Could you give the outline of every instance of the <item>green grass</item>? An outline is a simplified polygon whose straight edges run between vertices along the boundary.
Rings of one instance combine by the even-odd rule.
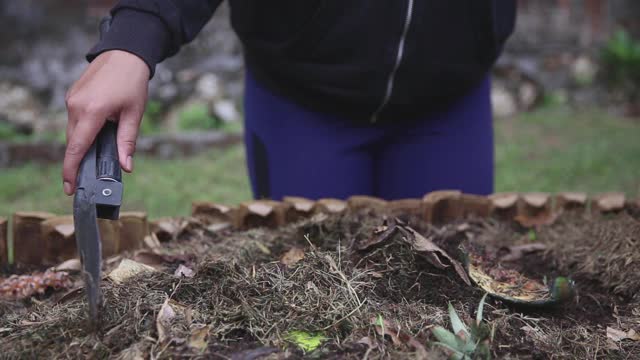
[[[214,150],[191,158],[171,160],[161,160],[142,157],[136,157],[133,174],[124,174],[123,180],[125,187],[123,210],[145,210],[152,217],[175,215],[189,215],[191,207],[191,202],[197,200],[208,200],[232,204],[251,198],[244,162],[243,147],[235,146],[227,150]],[[0,180],[0,216],[7,216],[16,211],[21,210],[27,211],[32,210],[47,211],[59,214],[70,214],[72,210],[72,199],[63,194],[59,165],[45,166],[32,164],[19,168],[4,170]]]
[[[572,190],[594,193],[608,191],[624,191],[630,196],[640,196],[640,122],[615,118],[596,110],[574,111],[561,107],[552,107],[510,119],[496,119],[496,191],[546,191],[550,192]],[[226,150],[214,150],[188,159],[162,160],[136,157],[134,174],[125,175],[125,210],[146,210],[152,218],[163,216],[189,214],[192,200],[209,200],[232,204],[251,198],[242,147],[236,146]],[[33,164],[21,168],[3,169],[0,178],[0,216],[7,216],[18,210],[32,210],[49,211],[61,214],[71,212],[71,200],[62,193],[59,165],[44,166]]]
[[[631,196],[640,196],[640,123],[636,120],[616,118],[597,110],[573,111],[567,108],[553,107],[522,115],[515,119],[496,121],[496,191],[583,191],[591,193],[609,191],[622,191]]]

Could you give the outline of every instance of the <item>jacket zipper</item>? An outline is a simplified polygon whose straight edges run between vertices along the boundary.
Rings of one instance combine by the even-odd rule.
[[[391,71],[387,80],[387,85],[384,97],[377,109],[372,113],[371,122],[375,123],[379,115],[390,100],[393,90],[396,73],[402,61],[403,57],[406,37],[412,20],[414,0],[408,0],[408,4],[405,18],[403,31],[399,41],[394,66]]]

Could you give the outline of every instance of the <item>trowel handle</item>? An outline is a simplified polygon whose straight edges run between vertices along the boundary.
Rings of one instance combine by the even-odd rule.
[[[97,179],[106,179],[121,182],[121,171],[118,158],[118,153],[116,137],[117,133],[117,124],[113,121],[107,120],[97,137],[97,152],[96,156],[97,172]],[[109,29],[111,21],[111,17],[108,16],[101,19],[99,26],[100,38],[102,40]]]
[[[121,170],[118,157],[118,151],[116,138],[117,134],[117,123],[108,119],[98,135],[97,142],[97,156],[96,160],[97,166],[97,179],[106,179],[121,182]]]

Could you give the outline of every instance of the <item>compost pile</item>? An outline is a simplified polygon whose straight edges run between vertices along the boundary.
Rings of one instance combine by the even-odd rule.
[[[558,305],[533,307],[510,303],[488,295],[481,322],[487,330],[485,341],[493,358],[640,358],[640,256],[640,219],[628,212],[596,217],[581,213],[566,212],[549,224],[527,229],[515,222],[471,218],[435,227],[416,218],[400,220],[369,211],[332,215],[321,214],[282,228],[238,231],[207,226],[194,219],[182,219],[175,233],[146,244],[151,247],[104,261],[106,275],[121,264],[135,264],[139,267],[126,278],[111,274],[103,279],[104,307],[99,327],[94,330],[88,324],[86,299],[80,287],[66,291],[47,292],[21,300],[4,299],[0,304],[0,345],[6,358],[90,358],[151,359],[170,358],[267,359],[326,358],[446,358],[453,353],[437,343],[432,330],[439,325],[450,330],[452,319],[448,310],[449,302],[464,323],[472,324],[484,291],[467,278],[464,249],[479,249],[494,268],[518,272],[541,283],[562,275],[575,282],[571,298]],[[69,272],[78,287],[81,283],[79,273]]]

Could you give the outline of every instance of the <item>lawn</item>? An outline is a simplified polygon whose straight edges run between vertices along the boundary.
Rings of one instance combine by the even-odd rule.
[[[562,106],[542,109],[510,119],[496,119],[496,191],[544,191],[551,192],[571,190],[593,193],[609,191],[622,191],[631,196],[640,196],[640,121],[617,118],[595,109],[573,110]],[[137,157],[135,173],[125,176],[125,210],[146,210],[151,217],[187,215],[193,200],[210,200],[232,204],[251,198],[244,160],[243,147],[236,146],[226,150],[214,150],[188,159],[164,160]],[[71,213],[71,200],[62,193],[59,165],[44,166],[32,164],[21,168],[3,169],[0,179],[0,216],[7,216],[18,210],[34,210]]]

